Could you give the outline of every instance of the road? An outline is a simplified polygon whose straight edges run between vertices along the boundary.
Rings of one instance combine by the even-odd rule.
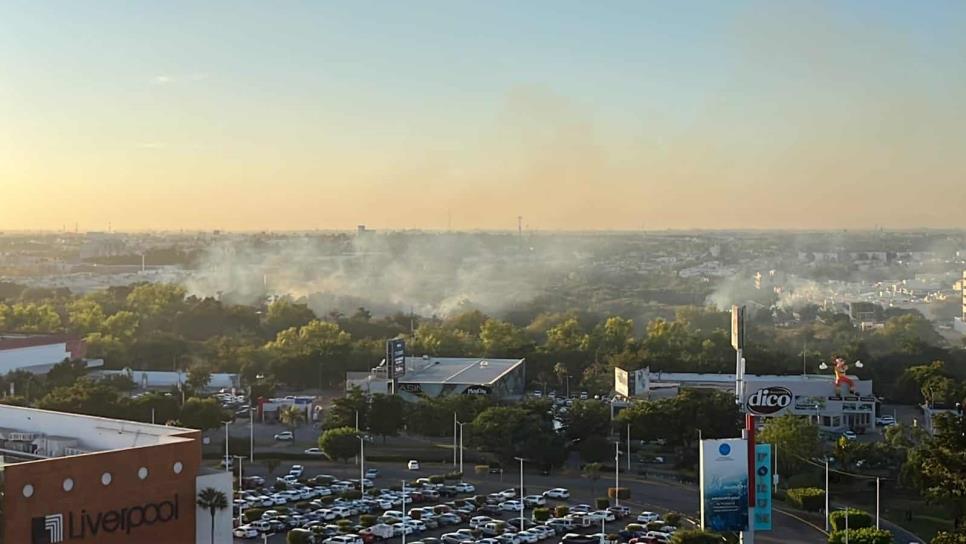
[[[645,480],[635,476],[626,477],[621,475],[621,486],[631,488],[631,499],[620,503],[630,507],[635,515],[642,510],[649,510],[661,513],[671,510],[680,512],[692,519],[697,519],[699,505],[697,489],[672,482],[657,480]],[[613,478],[602,478],[596,482],[573,475],[554,475],[546,476],[526,472],[524,476],[526,494],[535,494],[554,487],[566,487],[571,493],[570,504],[584,503],[593,504],[594,498],[605,494],[607,486],[613,486]],[[756,534],[756,541],[768,544],[818,544],[826,541],[824,533],[811,523],[777,510],[774,515],[774,531]],[[380,487],[389,487],[417,477],[444,473],[453,469],[451,465],[424,465],[420,471],[408,471],[401,464],[367,463],[366,467],[379,468],[380,476],[374,483]],[[519,485],[518,471],[508,471],[505,475],[473,474],[472,468],[468,466],[466,480],[477,486],[477,494],[485,494]],[[319,461],[305,463],[307,476],[323,473],[345,478],[358,478],[358,467],[352,463],[345,464]],[[443,532],[455,530],[456,526],[441,530],[430,531],[420,535],[411,535],[406,539],[413,542],[421,536],[437,536]],[[245,473],[266,476],[265,469],[257,464],[253,467],[246,467]],[[625,519],[608,525],[608,531],[619,529],[629,521]],[[284,535],[277,535],[268,540],[272,543],[279,544],[285,542]]]

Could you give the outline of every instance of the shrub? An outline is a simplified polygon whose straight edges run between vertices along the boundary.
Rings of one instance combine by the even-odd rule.
[[[636,532],[643,531],[645,527],[640,524],[636,523],[630,523],[625,526],[625,531]]]
[[[698,530],[680,530],[674,533],[670,539],[671,544],[720,544],[722,539],[722,535],[697,529]]]
[[[344,499],[351,500],[357,500],[362,498],[362,493],[358,490],[349,490],[340,494],[339,496]]]
[[[463,477],[463,473],[459,471],[454,471],[445,474],[444,477],[445,480],[461,480]]]
[[[347,519],[339,519],[336,523],[340,531],[344,533],[349,532],[352,526],[352,521]]]
[[[660,531],[664,527],[665,523],[660,521],[656,521],[652,522],[648,522],[646,526],[648,531]]]
[[[833,531],[843,531],[846,527],[846,512],[848,512],[848,527],[850,530],[871,527],[873,524],[872,516],[868,513],[860,510],[850,508],[846,510],[832,511],[829,516],[831,527]]]
[[[445,482],[445,477],[442,475],[430,475],[429,478],[430,483],[435,484],[441,484]]]
[[[311,544],[314,540],[311,535],[312,535],[311,531],[303,529],[294,529],[286,534],[286,544]]]
[[[409,515],[412,519],[416,520],[420,520],[422,515],[422,511],[420,510],[410,510]]]
[[[476,465],[475,464],[474,469],[475,474],[479,475],[488,473],[489,469],[488,465]]]
[[[309,510],[311,507],[309,502],[303,501],[301,501],[296,503],[295,507],[300,510]]]
[[[664,522],[668,524],[676,527],[680,527],[681,522],[683,518],[683,514],[674,511],[670,511],[665,513],[663,517]]]
[[[858,529],[849,529],[848,534],[848,542],[851,544],[894,544],[893,536],[890,531],[880,530],[870,527]],[[846,531],[834,531],[829,535],[828,544],[845,544],[846,540]]]
[[[532,513],[532,519],[537,522],[542,523],[547,521],[550,516],[550,512],[549,508],[535,508]]]
[[[797,507],[807,511],[816,512],[824,508],[825,497],[824,490],[817,488],[793,488],[787,490],[786,494],[790,502]]]
[[[941,531],[936,534],[936,535],[930,542],[930,544],[966,544],[966,532],[962,531],[951,532]]]
[[[285,506],[276,506],[278,507],[274,507],[274,508],[279,514],[284,515],[290,513],[290,508],[289,508]]]
[[[252,508],[244,510],[243,515],[245,521],[249,523],[256,520],[261,519],[261,516],[265,510],[261,508]]]
[[[612,498],[616,498],[621,500],[625,500],[630,499],[631,495],[629,488],[622,487],[618,488],[610,487],[612,488],[608,488],[608,497]]]
[[[554,514],[556,518],[562,518],[569,514],[569,507],[565,505],[559,505],[554,508]]]
[[[595,507],[598,509],[605,509],[610,506],[610,500],[605,497],[599,497],[595,499]]]
[[[376,516],[371,514],[361,514],[359,520],[360,518],[360,524],[366,527],[373,526],[376,522]]]

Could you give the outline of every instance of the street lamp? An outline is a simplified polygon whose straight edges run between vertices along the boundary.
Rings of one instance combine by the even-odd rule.
[[[459,464],[460,480],[462,483],[463,479],[463,426],[468,422],[456,422],[459,427]]]
[[[359,454],[360,462],[360,492],[363,497],[365,496],[364,476],[365,472],[364,463],[364,444],[365,438],[361,434],[357,434],[357,437],[360,441],[360,456]]]
[[[243,474],[242,461],[246,458],[243,456],[238,456],[236,455],[231,457],[238,462],[238,498],[241,498],[243,487]],[[239,525],[243,524],[243,511],[244,507],[241,505],[239,505]]]
[[[619,458],[621,454],[619,441],[615,443],[615,506],[619,506],[619,491],[620,487],[619,482]]]
[[[405,507],[406,499],[406,482],[404,478],[402,481],[402,490],[401,494],[402,498],[402,505],[401,507],[403,516],[401,517],[406,518],[406,511]],[[406,544],[406,526],[403,521],[401,530],[402,538],[402,544]]]
[[[523,471],[524,463],[525,459],[521,457],[514,457],[514,459],[519,461],[520,465],[520,493],[519,497],[520,501],[520,531],[524,531],[524,475]]]
[[[825,524],[825,532],[828,533],[829,529],[829,461],[827,455],[825,458]]]
[[[225,463],[226,471],[231,472],[230,464],[229,462],[230,458],[229,447],[229,427],[230,421],[225,421]]]

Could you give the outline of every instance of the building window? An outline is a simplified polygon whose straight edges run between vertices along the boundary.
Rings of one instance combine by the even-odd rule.
[[[108,472],[104,472],[101,477],[101,481],[102,485],[106,486],[110,484],[112,480],[112,475]]]
[[[65,492],[71,492],[74,487],[74,480],[70,478],[65,478],[62,484],[62,485]]]
[[[23,486],[22,492],[23,496],[27,498],[31,497],[34,493],[34,488],[31,484],[27,484]]]
[[[148,474],[148,469],[145,467],[140,467],[137,474],[139,479],[144,480],[147,478]]]
[[[175,474],[180,474],[183,470],[183,466],[182,462],[178,461],[176,462],[175,462],[173,466],[173,470]]]

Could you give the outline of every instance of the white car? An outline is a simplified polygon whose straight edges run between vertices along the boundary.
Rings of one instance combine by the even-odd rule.
[[[457,492],[462,493],[474,493],[476,489],[474,485],[469,483],[461,482],[454,486]]]
[[[398,522],[392,525],[393,529],[393,536],[408,535],[414,533],[416,529],[413,525],[401,522]]]
[[[500,503],[499,508],[504,511],[515,512],[519,512],[522,508],[522,503],[517,500],[508,500]]]
[[[293,475],[298,478],[302,476],[304,472],[304,466],[297,464],[291,467],[289,471],[289,475]]]
[[[648,511],[644,511],[636,517],[638,523],[649,523],[657,521],[661,518],[657,513]]]
[[[365,478],[368,479],[373,479],[379,476],[379,470],[374,468],[371,468],[366,470],[365,474]]]
[[[523,543],[530,544],[536,544],[539,539],[538,534],[529,530],[524,530],[516,533],[520,538]]]
[[[897,422],[894,416],[883,416],[876,418],[876,424],[880,426],[888,426],[895,425]]]
[[[314,448],[309,448],[305,450],[304,449],[304,454],[309,455],[316,455],[320,456],[324,454],[323,453],[321,449],[316,447],[312,447]]]
[[[257,538],[259,534],[258,530],[253,527],[249,525],[243,525],[238,527],[233,530],[233,536],[236,538],[248,539],[252,539]]]
[[[542,506],[546,505],[546,501],[544,497],[540,495],[531,495],[524,497],[524,503],[528,506],[533,507],[538,506]]]
[[[504,490],[496,493],[505,499],[511,499],[517,496],[516,490],[512,488],[509,488]]]
[[[420,470],[420,466],[418,460],[409,460],[407,464],[407,469],[410,470]]]
[[[857,436],[855,432],[850,430],[848,430],[842,433],[842,437],[846,439],[847,440],[852,441],[857,439]]]
[[[564,488],[554,488],[549,490],[548,490],[543,493],[544,497],[554,499],[560,499],[562,500],[569,499],[570,495],[569,491]]]
[[[476,516],[469,519],[469,528],[474,529],[480,528],[483,524],[484,525],[493,521],[492,517],[486,516]]]
[[[279,433],[274,434],[274,440],[279,441],[294,441],[294,434],[290,431],[284,431]]]

